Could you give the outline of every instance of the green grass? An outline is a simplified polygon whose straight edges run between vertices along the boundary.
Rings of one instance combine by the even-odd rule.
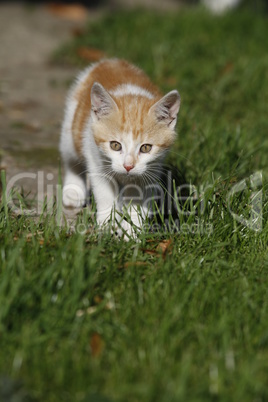
[[[80,46],[96,47],[111,56],[123,57],[141,66],[164,91],[177,87],[183,97],[178,127],[179,137],[167,160],[181,170],[189,183],[193,183],[204,200],[204,208],[197,202],[197,216],[180,216],[183,230],[179,233],[140,234],[140,242],[115,240],[105,233],[101,237],[94,229],[94,218],[85,210],[78,218],[78,223],[89,225],[87,233],[70,232],[67,225],[58,228],[56,215],[43,215],[37,219],[23,214],[16,216],[8,209],[3,196],[0,218],[0,400],[15,401],[69,402],[191,402],[224,401],[263,402],[268,400],[267,374],[268,370],[268,256],[267,187],[268,121],[267,117],[268,85],[268,18],[245,10],[216,19],[199,10],[186,10],[172,15],[137,12],[115,14],[88,26],[85,34],[58,51],[56,58],[62,62],[79,62],[75,50]],[[233,217],[229,207],[239,216],[249,220],[253,215],[252,204],[263,209],[258,221],[261,230],[255,231]],[[262,186],[251,188],[249,176],[262,171]],[[230,197],[230,189],[243,178],[247,179],[246,188]],[[158,243],[168,247],[164,253],[159,252]],[[255,199],[258,189],[262,194],[262,202]],[[2,173],[2,189],[6,186]]]

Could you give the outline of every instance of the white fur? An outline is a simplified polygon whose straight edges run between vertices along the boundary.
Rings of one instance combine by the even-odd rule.
[[[76,80],[69,90],[66,101],[64,118],[62,126],[60,142],[60,150],[64,164],[65,174],[63,189],[63,203],[66,207],[75,208],[80,208],[85,204],[87,191],[86,186],[86,168],[84,163],[79,158],[74,146],[72,134],[72,126],[74,117],[78,102],[75,97],[76,91],[87,78],[90,73],[95,67],[96,62],[79,73]]]
[[[116,152],[111,150],[108,143],[103,145],[103,150],[96,145],[91,130],[89,121],[86,131],[87,135],[84,136],[84,144],[83,148],[91,151],[85,153],[86,164],[88,168],[90,181],[96,202],[97,206],[97,220],[100,225],[108,222],[111,216],[111,212],[114,208],[119,211],[123,211],[123,206],[127,204],[131,204],[127,211],[135,227],[141,227],[141,218],[137,206],[141,207],[140,211],[143,216],[147,216],[148,210],[143,206],[144,196],[144,183],[140,175],[146,171],[147,162],[155,160],[155,156],[148,154],[141,155],[141,159],[131,171],[127,175],[123,164],[129,162],[133,154],[137,155],[141,144],[137,146],[133,141],[131,133],[125,134],[123,140],[121,137],[122,151]],[[126,220],[122,220],[118,214],[114,215],[121,229],[117,230],[120,234],[124,234],[124,230],[129,235],[135,238],[135,229]],[[104,153],[109,156],[111,167],[109,170],[117,173],[116,178],[108,177],[103,161]],[[157,171],[154,178],[156,181]]]
[[[124,85],[120,85],[114,90],[110,91],[111,94],[117,97],[121,97],[126,95],[130,95],[143,96],[149,99],[153,99],[153,96],[149,91],[142,88],[136,85],[130,84],[122,84]]]

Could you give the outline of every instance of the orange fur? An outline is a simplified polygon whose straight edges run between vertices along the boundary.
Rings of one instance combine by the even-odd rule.
[[[165,123],[162,123],[161,132],[159,129],[159,122],[157,122],[153,114],[148,114],[150,107],[156,102],[155,98],[151,100],[141,96],[136,97],[135,102],[133,102],[133,96],[129,95],[120,97],[116,100],[119,108],[119,112],[114,112],[103,119],[103,122],[99,122],[94,127],[94,135],[95,141],[98,145],[102,142],[106,142],[109,137],[111,140],[116,140],[122,143],[122,136],[127,133],[132,132],[133,138],[138,139],[140,143],[152,143],[162,148],[169,148],[175,137],[175,133],[173,137]],[[111,139],[111,132],[115,137]],[[116,133],[120,133],[118,137]]]
[[[82,133],[91,111],[91,89],[94,82],[99,82],[108,92],[115,89],[120,85],[125,84],[130,84],[138,86],[148,91],[153,95],[154,99],[149,99],[143,96],[138,96],[128,95],[117,97],[113,97],[119,108],[119,112],[113,113],[108,117],[109,121],[109,134],[107,131],[107,125],[99,124],[98,130],[95,134],[95,139],[96,143],[106,141],[111,132],[127,132],[132,131],[134,137],[147,136],[149,141],[155,122],[152,116],[148,116],[148,112],[150,108],[156,101],[160,99],[161,94],[157,87],[151,82],[144,72],[123,60],[104,60],[96,65],[89,73],[88,77],[83,81],[77,90],[75,96],[79,104],[76,109],[72,127],[72,131],[75,148],[80,156],[82,152]],[[161,133],[161,138],[154,138],[154,143],[159,141],[159,145],[168,147],[170,144],[170,131],[166,130],[168,135],[164,136],[165,128]]]

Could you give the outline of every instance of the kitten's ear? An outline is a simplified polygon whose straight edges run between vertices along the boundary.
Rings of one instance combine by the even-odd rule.
[[[114,110],[117,110],[118,108],[115,102],[111,96],[104,88],[100,83],[96,82],[95,82],[92,87],[91,92],[91,108],[93,112],[94,115],[99,119],[103,116],[107,115]]]
[[[156,103],[150,108],[149,113],[153,110],[156,116],[158,121],[162,121],[166,123],[171,129],[174,129],[177,121],[177,115],[179,111],[180,105],[180,96],[178,91],[177,90],[173,90],[167,94]]]

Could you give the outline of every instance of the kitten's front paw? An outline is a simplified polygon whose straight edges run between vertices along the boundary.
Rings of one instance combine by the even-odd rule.
[[[134,226],[128,222],[124,220],[123,219],[112,231],[112,233],[119,237],[125,239],[123,240],[128,241],[131,239],[137,239],[137,228],[134,228]]]
[[[112,219],[111,214],[107,215],[98,213],[97,216],[97,220],[99,227],[103,230],[101,231],[111,233],[111,235],[114,235],[119,238],[123,238],[126,241],[133,239],[137,240],[138,232],[139,234],[140,227],[133,223],[129,223],[127,220],[123,219],[120,215],[116,215],[116,219]]]
[[[69,184],[63,187],[63,195],[62,200],[64,207],[69,208],[79,208],[83,207],[86,203],[86,191],[79,186],[73,184]]]

